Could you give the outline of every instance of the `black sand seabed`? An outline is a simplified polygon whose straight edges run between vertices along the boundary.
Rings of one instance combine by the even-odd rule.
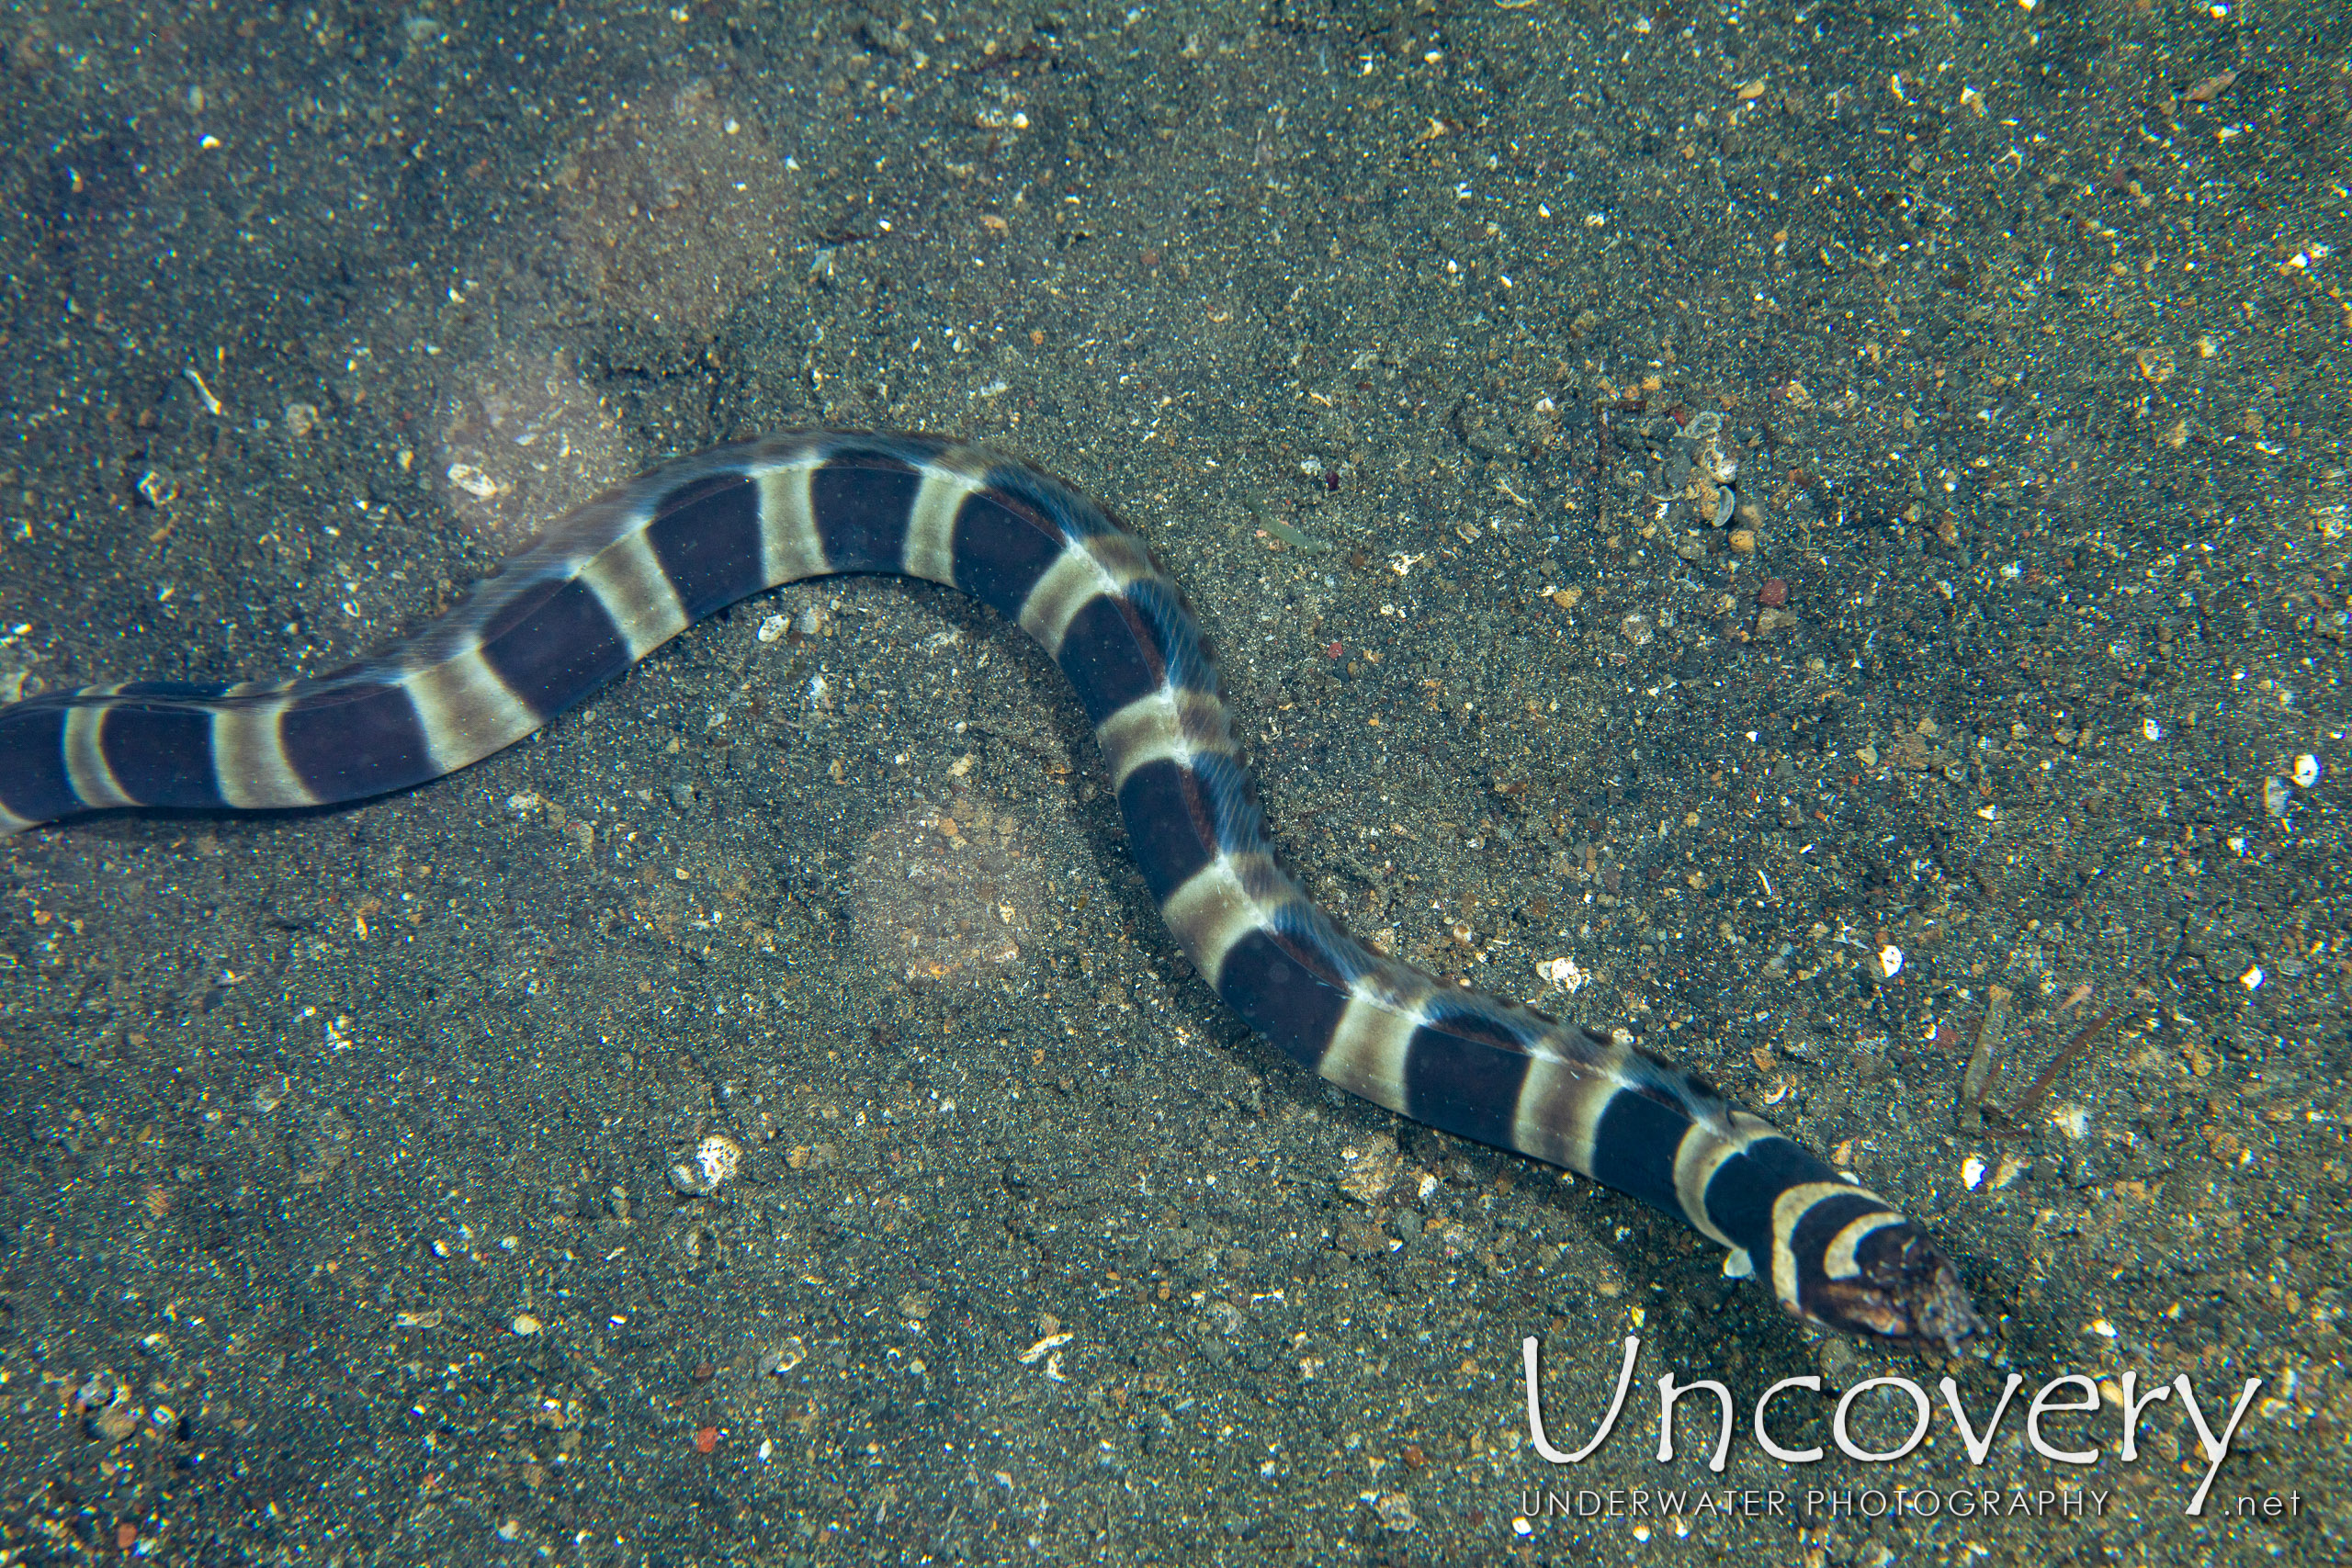
[[[0,940],[0,1562],[670,1563],[877,1562],[2335,1562],[2346,1551],[2345,795],[2347,21],[2328,6],[1671,6],[1276,1],[1250,6],[539,7],[492,19],[436,7],[20,8],[7,17],[0,667],[12,685],[321,671],[424,619],[580,483],[743,432],[811,423],[949,430],[1012,448],[1102,495],[1152,540],[1216,636],[1278,840],[1335,913],[1428,966],[1640,1032],[1856,1169],[1947,1240],[2002,1334],[2003,1366],[1948,1367],[1799,1330],[1687,1232],[1594,1188],[1340,1101],[1249,1039],[1176,955],[1138,885],[1074,704],[1019,634],[944,592],[868,580],[788,589],[697,631],[547,735],[457,779],[362,808],[281,820],[107,820],[8,841]],[[1980,1421],[2010,1368],[2028,1382],[1979,1468],[1937,1399],[1930,1443],[1889,1464],[1770,1459],[1747,1412],[1781,1378],[1958,1377]],[[2123,1463],[2119,1410],[2049,1418],[2044,1444],[2103,1450],[2079,1468],[2027,1447],[2023,1403],[2063,1372],[2191,1382],[2213,1421],[2261,1378],[2201,1517],[2185,1516],[2206,1466],[2175,1397]],[[1743,448],[1752,538],[1644,533],[1642,426],[1715,412]],[[1018,901],[1019,947],[910,980],[899,931],[931,912],[866,856],[890,827],[980,908]],[[1589,1433],[1629,1332],[1645,1343],[1623,1431],[1573,1469],[1530,1451],[1519,1346],[1541,1338],[1555,1441]],[[1741,1402],[1727,1468],[1706,1470],[1711,1399],[1657,1462],[1655,1378],[1720,1378]],[[748,1151],[716,1198],[682,1199],[668,1172],[712,1134]],[[1855,1438],[1892,1448],[1913,1412],[1895,1388],[1856,1402]],[[1778,1441],[1832,1445],[1826,1396],[1775,1403]],[[1526,1517],[1616,1487],[1647,1517]],[[1950,1493],[1990,1490],[2000,1517],[1951,1517]]]

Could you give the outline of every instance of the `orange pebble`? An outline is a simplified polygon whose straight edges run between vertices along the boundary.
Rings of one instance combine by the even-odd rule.
[[[719,1434],[716,1427],[707,1427],[696,1430],[694,1441],[696,1451],[706,1455],[712,1453],[718,1445]]]
[[[116,1537],[119,1551],[127,1551],[136,1544],[139,1535],[138,1526],[134,1522],[123,1521],[118,1524]]]

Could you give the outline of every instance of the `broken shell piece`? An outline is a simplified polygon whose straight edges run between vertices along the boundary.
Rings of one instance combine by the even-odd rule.
[[[712,1134],[701,1139],[691,1159],[673,1166],[669,1174],[673,1186],[681,1192],[707,1197],[738,1174],[743,1156],[742,1145],[723,1135]]]

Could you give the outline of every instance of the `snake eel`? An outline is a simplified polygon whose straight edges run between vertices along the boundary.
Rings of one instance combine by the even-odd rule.
[[[1132,854],[1173,938],[1228,1007],[1282,1052],[1339,1088],[1424,1124],[1583,1174],[1671,1214],[1731,1250],[1726,1273],[1754,1272],[1792,1315],[1836,1329],[1954,1354],[1988,1335],[1948,1258],[1891,1204],[1700,1078],[1632,1042],[1438,979],[1359,942],[1312,903],[1276,861],[1202,636],[1179,590],[1136,536],[1078,491],[1016,459],[936,437],[810,431],[729,445],[671,462],[570,513],[421,633],[319,678],[218,685],[137,682],[50,692],[0,708],[0,832],[96,812],[146,807],[243,811],[325,807],[418,785],[472,764],[526,737],[708,615],[776,585],[839,573],[899,574],[953,587],[1017,623],[1057,662],[1085,710],[1113,781]]]

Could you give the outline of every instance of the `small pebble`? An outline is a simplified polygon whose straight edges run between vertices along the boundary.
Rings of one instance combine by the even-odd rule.
[[[1376,1133],[1351,1143],[1341,1150],[1343,1168],[1337,1183],[1345,1193],[1368,1206],[1377,1202],[1386,1192],[1402,1168],[1402,1157],[1395,1139],[1385,1133]]]
[[[743,1154],[742,1146],[730,1138],[713,1134],[701,1140],[691,1160],[673,1165],[669,1175],[673,1188],[683,1193],[709,1197],[739,1172]]]
[[[120,1441],[136,1429],[142,1413],[128,1393],[119,1394],[95,1419],[94,1425],[100,1433],[112,1441]]]
[[[1758,591],[1758,600],[1760,604],[1767,607],[1777,608],[1785,604],[1789,596],[1789,587],[1785,581],[1777,577],[1766,579]]]

